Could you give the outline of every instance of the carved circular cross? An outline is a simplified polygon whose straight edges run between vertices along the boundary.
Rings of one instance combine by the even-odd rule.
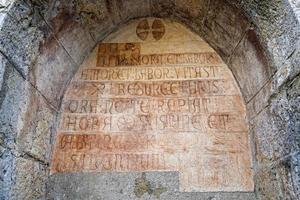
[[[153,38],[157,41],[161,39],[165,33],[165,27],[162,21],[158,19],[155,19],[153,22],[151,28],[147,19],[143,19],[145,20],[140,21],[138,25],[137,24],[136,32],[137,36],[142,40],[146,40],[150,32],[151,33],[152,33]]]

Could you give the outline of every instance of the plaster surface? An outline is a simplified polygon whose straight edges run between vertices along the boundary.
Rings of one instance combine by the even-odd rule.
[[[172,171],[179,172],[180,191],[185,192],[250,191],[254,190],[248,132],[245,117],[245,106],[240,92],[230,71],[213,49],[199,37],[190,32],[181,25],[171,21],[152,18],[147,18],[134,21],[114,34],[108,37],[104,42],[99,44],[81,66],[67,89],[63,102],[60,124],[57,135],[51,170],[52,173],[83,172],[123,172]]]

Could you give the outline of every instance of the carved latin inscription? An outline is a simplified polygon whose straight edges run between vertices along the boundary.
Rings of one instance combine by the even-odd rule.
[[[253,187],[250,152],[249,148],[247,127],[245,121],[245,107],[239,91],[229,70],[216,53],[200,39],[194,40],[187,36],[181,38],[182,42],[176,51],[170,50],[169,45],[173,44],[171,35],[184,33],[174,31],[168,36],[168,27],[174,26],[157,19],[153,20],[144,19],[136,25],[136,30],[130,30],[144,42],[130,41],[126,34],[122,40],[122,35],[116,40],[124,42],[111,42],[99,44],[86,64],[83,64],[69,86],[62,105],[62,111],[51,168],[51,173],[84,172],[94,172],[165,171],[178,171],[180,175],[180,191],[252,191]],[[192,49],[185,45],[190,40],[199,45]],[[150,35],[155,39],[147,42]]]

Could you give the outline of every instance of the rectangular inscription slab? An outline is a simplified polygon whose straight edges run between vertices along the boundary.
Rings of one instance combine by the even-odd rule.
[[[198,191],[206,192],[211,191],[253,191],[253,186],[250,151],[249,147],[247,126],[245,122],[245,106],[238,88],[228,68],[211,48],[200,39],[193,38],[193,47],[192,51],[186,44],[191,44],[187,36],[183,37],[181,44],[176,40],[176,51],[170,51],[170,42],[161,35],[153,35],[154,40],[137,42],[141,36],[136,36],[131,40],[121,34],[116,40],[121,42],[101,43],[80,68],[68,88],[63,101],[53,158],[51,165],[51,173],[86,172],[178,171],[180,175],[180,190],[185,192]],[[157,52],[150,54],[146,52]]]

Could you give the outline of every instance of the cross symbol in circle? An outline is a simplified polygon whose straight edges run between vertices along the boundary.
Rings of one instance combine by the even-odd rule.
[[[150,26],[148,21],[149,20],[145,19],[141,21],[140,21],[136,29],[136,33],[139,38],[144,41],[145,40],[148,38],[149,33],[152,33],[153,38],[157,41],[161,39],[165,33],[165,27],[161,20],[157,19],[154,20],[152,24],[152,26]]]

